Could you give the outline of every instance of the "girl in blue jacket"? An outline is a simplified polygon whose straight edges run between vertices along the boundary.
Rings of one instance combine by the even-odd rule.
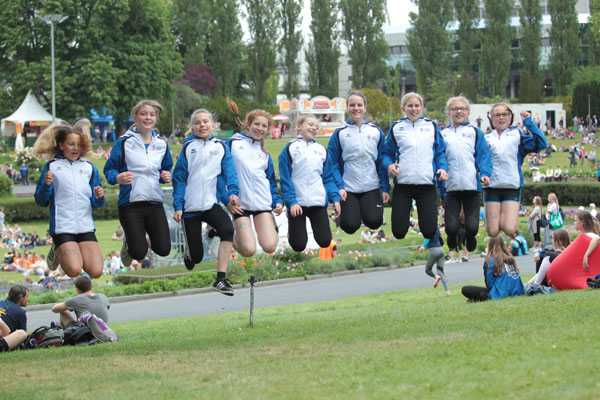
[[[110,184],[119,184],[119,194],[118,205],[119,219],[125,234],[121,255],[122,264],[129,266],[132,259],[143,260],[148,250],[147,234],[150,239],[150,245],[153,251],[161,257],[169,254],[171,246],[170,232],[163,205],[163,194],[160,183],[171,183],[172,158],[166,139],[159,135],[156,126],[162,106],[154,100],[142,100],[132,108],[131,115],[135,123],[129,129],[113,146],[104,168],[105,177]]]
[[[54,242],[48,258],[49,268],[54,269],[60,264],[64,272],[71,277],[78,277],[83,269],[93,278],[102,276],[103,264],[102,254],[95,235],[95,227],[91,209],[104,205],[104,191],[100,184],[100,177],[97,169],[90,161],[81,158],[91,150],[91,138],[82,124],[76,122],[75,126],[64,124],[52,124],[40,136],[34,146],[34,154],[50,160],[42,168],[35,193],[36,204],[45,207],[49,206],[50,221],[49,232]]]
[[[487,255],[484,262],[483,269],[486,287],[468,286],[462,287],[462,294],[471,301],[484,301],[490,299],[499,299],[512,296],[524,295],[524,287],[515,260],[506,247],[501,237],[497,236],[489,239],[488,246]]]
[[[350,118],[343,127],[336,129],[330,138],[327,151],[331,160],[335,181],[341,200],[340,221],[340,228],[347,233],[351,234],[360,228],[361,222],[371,229],[378,229],[383,223],[383,203],[389,202],[389,185],[387,172],[383,166],[383,147],[385,139],[384,135],[380,128],[366,119],[367,107],[367,102],[365,97],[362,93],[354,92],[347,99],[347,112]]]
[[[310,219],[314,237],[320,247],[325,248],[330,245],[332,237],[327,210],[327,206],[329,202],[333,203],[337,213],[340,211],[339,196],[334,180],[326,149],[314,139],[319,130],[319,121],[313,116],[301,116],[297,122],[298,137],[285,146],[279,156],[279,168],[281,185],[284,202],[287,208],[288,226],[288,241],[293,250],[300,252],[305,249],[308,241],[306,225],[306,216]]]
[[[229,204],[228,208],[233,216],[235,229],[234,240],[234,247],[243,257],[250,257],[256,253],[256,239],[265,253],[273,253],[276,249],[278,242],[278,236],[272,211],[279,215],[283,209],[283,202],[277,190],[277,185],[272,158],[264,148],[264,136],[268,134],[272,121],[271,115],[263,110],[253,110],[246,115],[244,123],[245,132],[234,134],[230,140],[226,142],[231,152],[239,183],[239,204]],[[251,224],[253,220],[256,236]]]
[[[410,92],[402,97],[401,104],[405,117],[393,124],[387,137],[384,150],[384,166],[390,175],[394,176],[395,182],[392,200],[392,231],[395,237],[401,239],[407,234],[410,224],[410,216],[413,200],[416,201],[419,225],[420,231],[425,238],[432,239],[437,227],[437,202],[436,179],[447,180],[447,166],[444,141],[436,124],[428,118],[423,117],[424,104],[423,99],[419,94]]]
[[[441,185],[444,196],[445,211],[444,216],[449,249],[456,250],[458,246],[457,238],[460,227],[459,221],[461,210],[464,210],[464,221],[466,248],[470,252],[475,250],[477,243],[476,237],[479,229],[479,211],[482,187],[489,185],[492,172],[491,155],[489,147],[480,129],[469,123],[470,103],[465,97],[459,96],[448,99],[446,107],[449,118],[449,126],[441,131],[445,146],[445,153],[448,166],[448,180]]]
[[[217,277],[213,285],[216,290],[226,295],[233,296],[233,289],[226,275],[229,260],[232,252],[234,229],[230,218],[219,202],[220,201],[227,205],[239,206],[239,189],[237,177],[229,149],[223,142],[213,137],[214,121],[212,114],[208,110],[200,109],[193,112],[191,116],[191,135],[186,138],[173,171],[173,181],[174,219],[178,222],[182,221],[187,244],[183,262],[190,270],[203,259],[202,223],[205,222],[215,230],[220,239],[217,260]]]
[[[518,223],[518,213],[522,188],[524,184],[522,172],[522,164],[526,154],[539,152],[547,147],[547,142],[543,133],[537,126],[528,112],[520,112],[526,131],[513,124],[515,116],[507,103],[496,103],[490,110],[489,117],[492,131],[484,136],[491,150],[493,170],[489,185],[484,189],[484,196],[486,211],[486,225],[488,236],[495,237],[502,231],[511,238],[515,235]]]

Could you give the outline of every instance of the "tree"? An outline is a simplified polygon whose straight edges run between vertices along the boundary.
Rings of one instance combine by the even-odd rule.
[[[590,0],[590,17],[588,23],[588,27],[587,38],[590,45],[590,64],[596,65],[600,65],[600,0]]]
[[[283,58],[282,66],[285,72],[285,82],[284,91],[288,98],[292,98],[298,95],[299,89],[298,77],[300,72],[300,64],[298,61],[298,55],[302,47],[302,33],[300,29],[302,18],[301,19],[302,2],[298,0],[280,0],[280,15],[279,20],[281,21],[282,37],[280,43],[284,53]]]
[[[386,74],[386,67],[385,60],[388,54],[388,46],[383,33],[382,27],[387,17],[385,0],[340,0],[343,29],[343,37],[348,49],[348,54],[352,70],[352,82],[354,87],[373,87]]]
[[[540,61],[541,37],[541,13],[538,0],[521,0],[520,19],[522,34],[520,49],[521,49],[522,70],[519,99],[523,102],[537,102],[541,100],[542,88],[543,81],[541,76],[539,67]]]
[[[580,51],[579,46],[579,26],[578,19],[575,7],[577,0],[548,0],[548,7],[552,22],[550,32],[550,40],[552,52],[551,63],[550,69],[551,69],[555,91],[557,95],[565,95],[567,91],[567,87],[572,79],[573,72],[577,65]]]
[[[173,30],[176,37],[177,50],[181,55],[185,64],[201,64],[205,62],[205,51],[208,41],[208,33],[206,28],[210,22],[210,12],[213,11],[209,0],[173,0]]]
[[[475,99],[477,95],[478,89],[476,71],[476,66],[478,63],[478,55],[475,49],[480,41],[478,25],[479,21],[479,0],[454,0],[454,6],[459,27],[456,33],[457,38],[460,48],[458,67],[460,76],[457,83],[457,93],[461,93],[471,99]]]
[[[310,92],[314,95],[322,94],[326,96],[333,97],[338,95],[338,71],[340,54],[338,36],[339,34],[336,28],[338,13],[337,3],[336,0],[311,0],[311,23],[310,28],[312,37],[306,53],[306,58],[309,68],[309,86]]]
[[[207,46],[205,50],[205,57],[207,65],[212,69],[217,83],[217,92],[224,96],[232,96],[237,94],[240,82],[243,58],[245,49],[241,41],[242,35],[242,31],[238,17],[239,13],[239,4],[237,0],[209,0],[210,20],[208,27],[208,31]]]
[[[506,88],[509,78],[509,74],[512,57],[511,50],[512,34],[509,22],[513,4],[512,0],[484,0],[486,14],[485,27],[482,33],[481,47],[480,76],[480,86],[485,94],[490,97],[499,96],[504,96],[506,92]]]
[[[216,80],[210,68],[204,64],[187,64],[184,70],[183,82],[193,89],[196,93],[204,95],[210,95],[215,91],[216,85]]]
[[[180,76],[181,68],[180,58],[174,49],[175,41],[170,29],[171,9],[160,0],[99,0],[95,1],[55,0],[21,2],[3,2],[3,11],[0,15],[0,42],[4,46],[0,56],[0,78],[3,104],[10,109],[0,109],[0,114],[6,115],[14,110],[30,88],[47,105],[51,97],[49,27],[34,15],[61,14],[69,18],[55,28],[56,58],[56,84],[57,116],[69,120],[87,115],[89,108],[105,106],[122,120],[126,119],[131,106],[141,98],[148,97],[162,100],[170,97],[172,81]]]
[[[277,0],[243,0],[247,13],[247,19],[249,32],[251,41],[248,47],[249,77],[252,83],[256,100],[261,103],[267,101],[266,91],[267,82],[275,70],[276,66],[276,51],[275,47],[278,41],[279,33],[279,26],[275,22],[279,13]]]
[[[450,75],[450,67],[451,51],[449,34],[447,28],[452,18],[452,4],[450,0],[418,0],[418,14],[410,13],[410,21],[411,27],[408,32],[408,49],[416,72],[417,86],[418,90],[427,96],[436,80],[448,80]]]

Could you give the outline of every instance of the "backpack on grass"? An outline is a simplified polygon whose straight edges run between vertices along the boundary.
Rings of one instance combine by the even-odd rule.
[[[61,328],[53,324],[50,326],[42,326],[38,328],[29,335],[26,340],[24,344],[24,348],[27,349],[54,347],[62,346],[64,343],[64,334],[62,328]]]
[[[64,345],[94,344],[96,340],[89,327],[84,323],[77,321],[75,321],[65,328],[64,329]]]

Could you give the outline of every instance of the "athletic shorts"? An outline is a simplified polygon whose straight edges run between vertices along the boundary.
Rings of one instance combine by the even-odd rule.
[[[88,241],[92,241],[97,242],[97,239],[94,232],[88,232],[84,233],[76,234],[64,233],[52,235],[53,242],[56,248],[57,248],[64,243],[69,242],[76,242],[76,243]]]
[[[232,214],[234,220],[235,220],[242,217],[246,217],[255,216],[264,213],[270,213],[273,211],[269,210],[252,211],[248,210],[241,210],[244,212],[241,214]]]
[[[484,190],[484,202],[497,202],[501,203],[507,201],[511,201],[520,202],[521,193],[520,189],[500,189],[488,188]]]

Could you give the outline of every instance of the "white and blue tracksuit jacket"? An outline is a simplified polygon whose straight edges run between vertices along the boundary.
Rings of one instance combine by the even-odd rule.
[[[495,130],[485,135],[485,138],[490,148],[492,159],[493,170],[491,178],[490,188],[518,189],[523,185],[522,164],[525,157],[528,153],[539,152],[548,146],[545,136],[530,117],[524,119],[524,127],[531,133],[528,134],[516,126],[509,127],[500,134]]]
[[[193,212],[206,211],[210,209],[219,201],[226,205],[229,201],[229,196],[234,195],[239,196],[239,188],[237,176],[229,148],[221,141],[214,138],[202,139],[192,135],[186,138],[177,160],[173,173],[173,199],[175,211]]]
[[[314,140],[305,140],[301,136],[286,145],[279,156],[279,169],[283,200],[288,208],[296,204],[304,207],[327,206],[328,202],[339,202],[340,197],[335,183],[331,164],[325,148]]]
[[[261,141],[257,141],[243,133],[235,133],[226,143],[230,150],[238,177],[240,196],[240,202],[241,208],[247,211],[263,211],[272,210],[278,204],[283,204],[280,196],[277,190],[277,185],[272,158],[262,147]]]
[[[50,216],[49,233],[53,235],[66,233],[73,234],[78,234],[96,231],[92,214],[92,208],[104,206],[104,197],[96,199],[94,188],[101,185],[100,176],[96,167],[89,161],[82,159],[71,161],[58,154],[55,159],[47,162],[42,169],[35,193],[35,202],[42,207],[50,206]],[[53,175],[53,181],[51,185],[45,184],[45,178],[49,170]]]
[[[386,140],[384,151],[384,166],[386,170],[392,164],[396,162],[398,166],[400,174],[396,179],[397,184],[420,185],[435,185],[435,173],[440,169],[448,171],[446,156],[446,147],[438,127],[434,122],[427,118],[422,117],[414,122],[405,117],[393,123]]]
[[[160,172],[164,170],[171,171],[173,163],[166,139],[160,136],[156,131],[152,131],[152,142],[146,146],[141,135],[132,127],[113,145],[109,158],[104,167],[104,173],[108,182],[113,185],[117,183],[117,174],[127,171],[132,172],[134,177],[132,184],[120,185],[118,205],[123,206],[130,203],[144,201],[163,202],[163,193],[160,186]]]
[[[382,131],[375,124],[368,122],[363,123],[360,127],[348,120],[345,126],[336,129],[330,138],[327,149],[332,165],[335,182],[338,191],[342,189],[352,193],[362,193],[379,189],[383,192],[389,192],[390,188],[387,171],[383,165],[383,149],[385,137]]]
[[[492,173],[492,165],[490,149],[481,130],[467,122],[457,127],[447,127],[441,131],[441,136],[443,137],[446,148],[445,153],[448,166],[448,180],[444,182],[440,185],[444,191],[481,191],[480,178],[484,176],[491,177]]]

